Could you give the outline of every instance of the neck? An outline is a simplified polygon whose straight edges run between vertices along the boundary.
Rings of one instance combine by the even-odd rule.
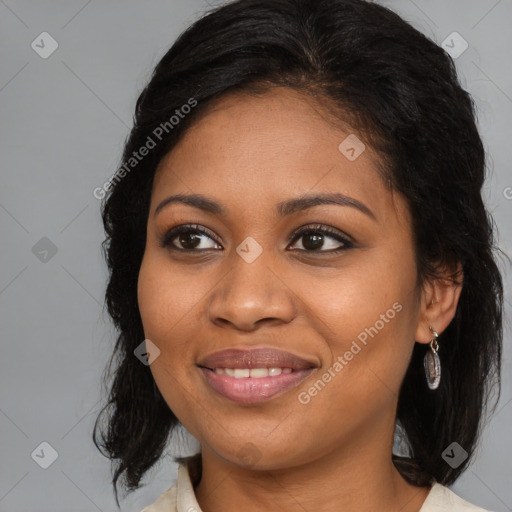
[[[369,440],[367,435],[360,435],[358,439],[352,439],[348,447],[330,452],[309,462],[291,467],[262,470],[242,468],[226,461],[204,446],[202,452],[202,477],[196,489],[196,497],[203,512],[218,512],[228,510],[304,511],[331,512],[342,510],[346,512],[389,511],[418,512],[429,492],[429,488],[410,485],[401,476],[392,462],[392,437],[384,447],[382,442],[383,432],[378,430],[374,440]]]

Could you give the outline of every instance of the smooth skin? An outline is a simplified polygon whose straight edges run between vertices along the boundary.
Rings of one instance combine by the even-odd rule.
[[[446,280],[428,281],[419,287],[408,204],[398,192],[391,193],[377,169],[378,157],[369,146],[352,162],[337,147],[352,132],[334,125],[321,103],[307,95],[281,86],[259,95],[232,93],[217,100],[161,162],[155,177],[148,220],[146,247],[138,282],[138,299],[145,335],[162,351],[150,367],[159,390],[178,419],[202,444],[203,476],[195,491],[203,512],[248,511],[419,511],[430,489],[408,485],[395,468],[391,458],[398,394],[415,342],[427,344],[432,337],[429,326],[442,333],[455,314],[461,287]],[[317,369],[299,386],[257,404],[239,404],[212,391],[197,364],[205,356],[227,348],[252,348],[267,346],[286,350],[315,363]],[[397,302],[403,307],[306,405],[297,400],[300,392],[306,391],[348,350],[361,332],[372,326]],[[364,204],[372,213],[348,205],[322,204],[279,217],[277,203],[310,195],[340,193]],[[201,194],[223,206],[224,216],[178,202],[169,203],[155,215],[156,207],[174,194]],[[160,242],[172,226],[198,224],[209,232],[174,236],[166,248]],[[248,237],[252,237],[264,251],[249,264],[235,250]],[[351,243],[318,232],[289,239],[298,227],[318,224],[332,229]]]

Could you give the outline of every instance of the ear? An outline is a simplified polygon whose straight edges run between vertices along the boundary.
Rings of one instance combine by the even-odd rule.
[[[451,266],[446,266],[438,268],[438,277],[434,279],[429,280],[424,283],[421,295],[420,315],[415,336],[415,340],[420,343],[429,343],[432,338],[431,326],[439,335],[448,327],[455,315],[459,299],[463,284],[463,273],[460,261],[455,268]]]

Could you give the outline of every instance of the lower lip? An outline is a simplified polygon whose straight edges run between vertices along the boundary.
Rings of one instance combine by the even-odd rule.
[[[236,402],[249,404],[261,402],[271,398],[280,393],[293,388],[297,386],[309,376],[313,370],[313,368],[305,370],[292,371],[291,373],[271,377],[251,378],[252,377],[240,378],[231,377],[224,374],[217,374],[213,370],[205,368],[200,368],[205,376],[211,388],[221,395],[231,400]]]

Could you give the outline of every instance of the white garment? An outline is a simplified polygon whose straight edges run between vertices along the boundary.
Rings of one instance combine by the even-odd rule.
[[[166,491],[154,502],[150,505],[144,508],[141,512],[202,512],[196,499],[193,487],[187,467],[180,464],[178,470],[177,484]],[[436,483],[432,487],[424,503],[419,512],[490,512],[465,501],[448,488],[440,484]]]

